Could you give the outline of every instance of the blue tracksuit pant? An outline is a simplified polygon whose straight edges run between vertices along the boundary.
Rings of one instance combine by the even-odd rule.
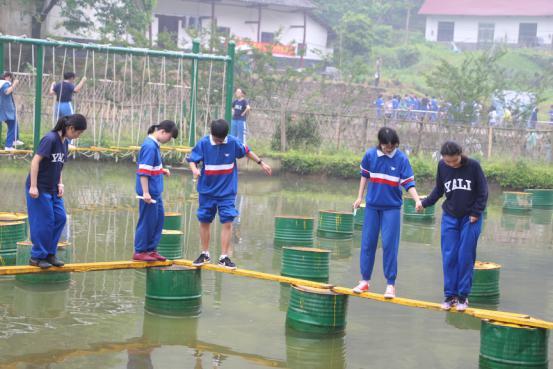
[[[470,223],[469,216],[460,218],[454,217],[444,212],[442,216],[441,231],[441,244],[443,264],[444,284],[444,295],[447,297],[453,296],[466,297],[470,294],[472,284],[473,270],[476,257],[476,251],[477,243],[482,227],[482,216],[476,223]]]
[[[155,251],[162,235],[164,219],[164,210],[162,198],[161,197],[153,198],[156,200],[156,204],[148,204],[142,200],[139,200],[139,217],[136,229],[134,246],[137,253]]]
[[[245,120],[238,120],[232,119],[231,122],[231,130],[230,134],[235,137],[244,145],[246,145],[246,131],[247,127],[246,122]]]
[[[382,233],[383,258],[383,264],[384,274],[388,284],[395,285],[397,273],[397,259],[400,236],[400,224],[401,220],[400,213],[400,208],[394,209],[378,210],[367,207],[365,210],[365,216],[362,233],[360,264],[361,274],[363,280],[370,280],[372,273],[375,260],[375,256],[378,242],[379,234]]]
[[[28,193],[28,187],[26,193],[27,206],[29,221],[32,246],[31,255],[32,259],[44,259],[49,255],[55,255],[57,251],[57,246],[63,229],[66,222],[66,214],[63,199],[54,194],[39,192],[39,198],[33,199]]]
[[[68,116],[74,114],[73,108],[71,102],[57,102],[54,107],[54,114],[56,122],[59,118],[66,116]]]
[[[16,120],[7,120],[6,123],[8,127],[6,139],[5,143],[5,147],[6,147],[10,148],[14,146],[14,142],[15,140],[19,140],[19,131],[18,126]]]

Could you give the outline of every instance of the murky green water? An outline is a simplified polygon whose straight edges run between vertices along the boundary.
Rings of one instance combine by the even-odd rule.
[[[478,368],[479,322],[466,316],[421,310],[350,297],[346,333],[343,337],[313,340],[286,333],[285,322],[288,290],[276,283],[203,271],[204,292],[201,318],[180,320],[155,317],[144,313],[145,275],[137,271],[108,271],[72,274],[72,283],[66,288],[31,290],[8,278],[0,279],[0,368],[264,368],[268,367],[293,368]],[[130,164],[80,162],[69,162],[64,172],[66,204],[70,214],[70,241],[74,245],[73,260],[80,262],[130,259],[137,215],[134,193],[134,166]],[[494,193],[478,251],[478,259],[502,264],[500,309],[530,314],[548,320],[553,320],[553,229],[550,213],[542,212],[523,217],[501,213],[499,193]],[[318,209],[348,210],[357,189],[357,182],[283,177],[245,176],[241,177],[239,203],[242,215],[234,236],[234,259],[240,267],[279,274],[281,251],[273,247],[273,215],[280,214],[316,216]],[[439,225],[403,224],[399,260],[398,295],[436,302],[442,298],[442,278],[439,245]],[[192,260],[200,250],[195,214],[197,200],[189,199],[192,187],[189,173],[174,171],[174,176],[166,181],[165,201],[167,210],[184,212],[185,257]],[[25,211],[24,181],[28,168],[28,162],[0,159],[0,210]],[[320,246],[332,249],[331,280],[335,285],[352,286],[358,281],[359,235],[353,241],[324,243]],[[373,282],[375,291],[383,291],[385,286],[379,249]],[[219,247],[215,236],[211,251],[217,256]],[[553,343],[550,339],[548,351],[553,352]]]

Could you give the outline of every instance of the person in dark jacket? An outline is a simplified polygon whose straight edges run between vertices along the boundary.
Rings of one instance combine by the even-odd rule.
[[[468,306],[468,296],[471,290],[473,270],[476,257],[477,242],[482,228],[482,217],[486,206],[488,195],[487,181],[479,163],[463,154],[461,146],[455,142],[447,141],[441,147],[442,160],[438,164],[435,187],[429,196],[416,206],[418,211],[435,204],[445,193],[446,199],[442,206],[443,210],[441,228],[441,245],[443,265],[445,299],[441,306],[445,310],[449,310],[455,305],[457,311],[464,311]]]

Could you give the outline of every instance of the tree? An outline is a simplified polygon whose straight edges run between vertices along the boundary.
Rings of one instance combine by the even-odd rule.
[[[490,51],[475,55],[470,55],[464,58],[460,65],[455,65],[446,60],[442,59],[437,67],[426,76],[427,83],[435,95],[441,96],[442,99],[452,104],[453,110],[451,112],[457,121],[464,121],[473,117],[475,113],[476,103],[482,106],[488,105],[491,97],[499,91],[504,89],[505,77],[505,70],[498,64],[498,60],[504,56],[505,52],[501,50],[499,51],[490,50]]]
[[[58,26],[64,27],[71,32],[84,35],[89,31],[99,32],[101,38],[112,40],[120,40],[129,35],[135,44],[143,44],[147,28],[151,21],[152,13],[156,0],[121,0],[117,1],[109,0],[24,0],[23,5],[30,13],[32,21],[31,32],[33,38],[42,38],[42,26],[47,17],[56,6],[60,8],[60,13],[62,20]]]

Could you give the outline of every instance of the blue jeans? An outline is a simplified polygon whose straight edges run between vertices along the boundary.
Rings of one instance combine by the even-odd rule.
[[[444,212],[442,216],[441,231],[441,245],[443,266],[444,282],[444,295],[447,297],[457,296],[462,297],[467,297],[470,293],[472,285],[473,270],[476,257],[476,251],[477,243],[482,227],[482,216],[476,223],[470,223],[469,216],[460,218],[454,217]]]
[[[28,194],[29,188],[26,188],[26,196],[32,246],[31,255],[32,259],[44,259],[49,255],[56,255],[57,247],[61,234],[66,222],[66,215],[63,198],[58,197],[57,194],[52,194],[43,192],[39,192],[39,197],[34,199]]]
[[[230,134],[235,137],[244,145],[246,145],[246,129],[247,125],[245,120],[238,120],[232,119],[231,122],[231,130]]]
[[[395,281],[397,276],[397,259],[400,237],[400,225],[401,221],[400,212],[400,208],[394,209],[378,210],[367,207],[365,210],[365,216],[362,232],[360,265],[362,280],[370,280],[374,266],[375,256],[380,232],[382,236],[383,258],[384,274],[388,284],[395,285]]]

